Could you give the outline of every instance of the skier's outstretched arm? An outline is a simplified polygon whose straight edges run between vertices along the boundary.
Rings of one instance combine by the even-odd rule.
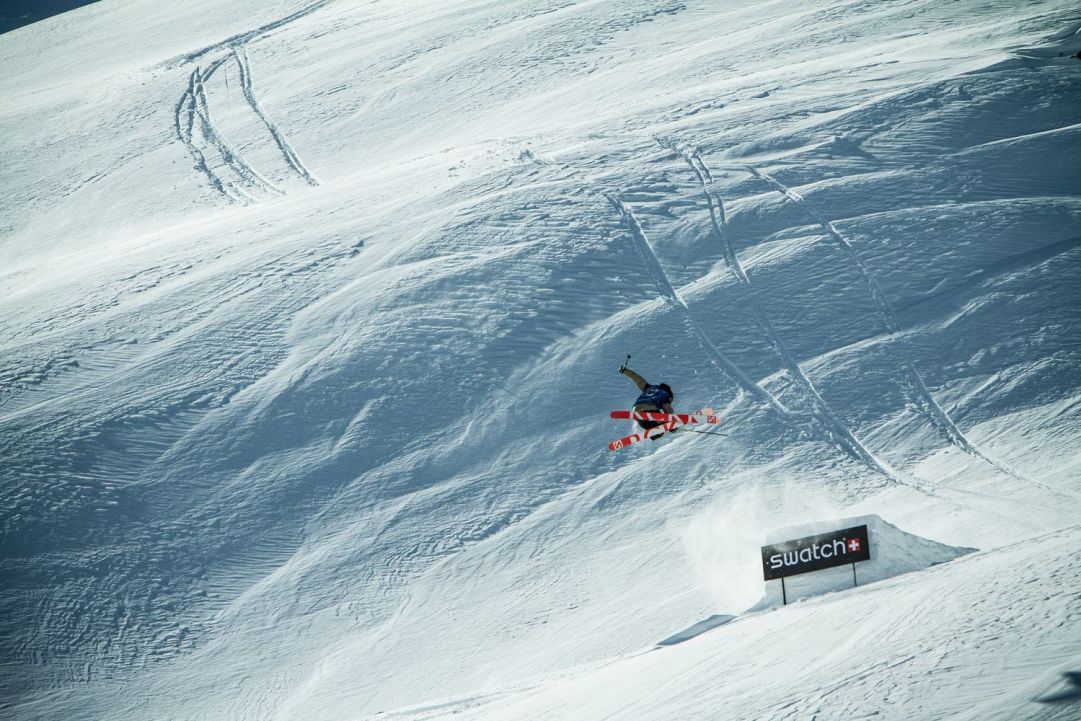
[[[644,390],[648,382],[642,377],[628,368],[624,367],[620,369],[620,373],[628,377],[631,381],[635,383],[639,390]]]
[[[662,409],[665,413],[672,414],[674,413],[674,411],[671,403],[665,403],[662,408]]]

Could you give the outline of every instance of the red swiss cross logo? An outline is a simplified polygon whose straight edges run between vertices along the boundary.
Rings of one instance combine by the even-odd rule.
[[[849,552],[854,553],[860,551],[860,542],[858,538],[851,538],[847,543]]]

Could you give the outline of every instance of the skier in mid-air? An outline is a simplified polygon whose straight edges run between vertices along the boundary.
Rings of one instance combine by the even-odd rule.
[[[674,395],[670,386],[665,383],[654,385],[650,384],[641,376],[627,367],[625,363],[619,367],[619,373],[630,379],[641,391],[633,406],[633,412],[661,412],[669,414],[673,413],[672,403],[674,399]],[[662,421],[638,419],[637,423],[644,431],[664,425]],[[659,438],[663,433],[648,436],[653,440]]]
[[[649,438],[655,440],[667,432],[685,431],[723,437],[727,434],[714,431],[702,430],[687,427],[697,425],[718,425],[721,419],[715,415],[712,408],[706,407],[692,413],[677,414],[673,410],[674,393],[667,383],[651,384],[638,374],[626,367],[632,357],[628,355],[626,360],[617,371],[631,380],[639,388],[640,394],[633,404],[633,410],[612,410],[609,415],[614,420],[634,419],[643,431],[634,433],[608,443],[609,451],[616,451]],[[655,429],[660,431],[651,434]]]

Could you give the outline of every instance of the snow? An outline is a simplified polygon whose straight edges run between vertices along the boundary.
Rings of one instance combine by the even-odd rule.
[[[1072,718],[1069,701],[1039,701],[1040,692],[1077,664],[1076,589],[1069,588],[1069,575],[1078,573],[1073,530],[963,559],[912,575],[738,619],[685,644],[624,658],[608,665],[501,698],[458,699],[458,718],[664,718],[673,708],[693,719],[719,714],[729,718],[792,718],[881,716],[888,718]],[[1063,585],[1046,596],[1040,578],[1057,579]],[[1011,577],[1012,584],[988,582],[1003,573]],[[1039,570],[1016,571],[1039,558]],[[410,717],[425,717],[415,710]]]
[[[103,0],[0,35],[0,145],[6,162],[0,181],[0,710],[11,719],[835,718],[1068,719],[1078,718],[1081,351],[1078,344],[1081,194],[1077,169],[1081,20],[1071,3],[828,0],[748,4],[666,0],[470,3],[304,1],[163,3]],[[887,567],[868,584],[765,607],[758,547],[771,532],[872,517]],[[607,418],[637,393],[615,370],[629,352],[636,372],[675,388],[677,409],[716,408],[728,437],[676,436],[610,453],[604,447],[628,428]]]

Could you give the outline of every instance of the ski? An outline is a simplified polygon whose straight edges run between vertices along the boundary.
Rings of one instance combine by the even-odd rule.
[[[703,423],[714,424],[719,423],[719,419],[713,415],[711,408],[705,408],[694,413],[688,414],[676,414],[623,411],[612,411],[610,415],[614,419],[628,419],[660,421],[662,425],[631,434],[608,444],[608,449],[614,451],[649,438],[661,435],[665,432],[674,432],[681,425],[689,425]]]
[[[648,438],[661,435],[665,432],[674,430],[679,423],[678,420],[671,420],[663,425],[640,431],[611,442],[607,445],[610,451],[615,451],[627,446],[647,439]]]
[[[667,423],[674,420],[682,425],[691,425],[703,423],[712,425],[720,422],[719,417],[708,412],[703,412],[687,414],[671,414],[660,412],[636,412],[624,410],[616,410],[610,412],[610,418],[618,420],[643,420]]]

